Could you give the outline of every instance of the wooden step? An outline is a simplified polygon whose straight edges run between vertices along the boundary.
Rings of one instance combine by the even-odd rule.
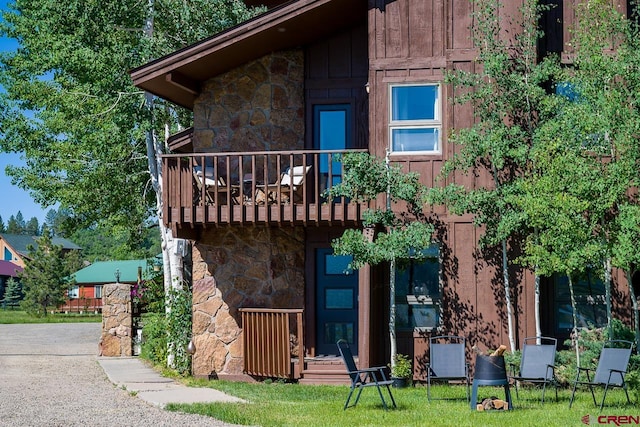
[[[309,358],[305,359],[305,368],[302,373],[299,383],[304,384],[313,384],[317,385],[321,384],[338,385],[350,385],[350,380],[343,362],[341,358],[331,357],[320,357],[316,358]]]

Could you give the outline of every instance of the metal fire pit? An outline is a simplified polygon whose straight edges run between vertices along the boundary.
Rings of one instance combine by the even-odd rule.
[[[505,400],[508,404],[508,409],[512,410],[512,403],[506,369],[505,361],[503,356],[494,356],[476,355],[475,369],[470,406],[472,410],[476,410],[477,400],[477,394],[478,386],[503,386],[505,391]]]

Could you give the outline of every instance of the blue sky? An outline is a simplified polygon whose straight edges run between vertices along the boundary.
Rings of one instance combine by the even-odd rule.
[[[11,184],[11,179],[5,175],[5,169],[7,165],[23,165],[22,155],[13,153],[9,154],[0,152],[0,215],[5,225],[11,215],[16,215],[19,210],[27,221],[33,217],[37,217],[41,224],[43,223],[46,213],[52,207],[43,208],[34,202],[29,193]],[[17,45],[16,40],[4,38],[0,38],[0,51],[11,51],[16,49]],[[4,10],[6,8],[7,0],[0,0],[0,9]]]

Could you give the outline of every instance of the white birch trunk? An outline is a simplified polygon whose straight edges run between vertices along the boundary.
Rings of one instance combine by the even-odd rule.
[[[166,227],[164,223],[163,210],[162,163],[161,154],[163,153],[165,143],[160,141],[156,138],[152,128],[147,133],[146,145],[151,185],[155,192],[156,196],[156,205],[159,230],[160,230],[163,266],[163,272],[165,296],[165,308],[167,315],[170,313],[171,305],[170,290],[175,286],[181,286],[183,277],[182,258],[176,247],[177,242],[172,233],[171,229]],[[168,339],[168,366],[173,368],[175,355],[173,349],[173,344]],[[147,106],[153,117],[153,95],[146,92],[145,97]],[[169,129],[165,126],[165,132]]]
[[[397,350],[396,337],[396,321],[395,288],[395,278],[396,262],[394,257],[390,263],[390,289],[389,293],[390,299],[389,324],[390,342],[390,364],[392,372],[395,367]]]
[[[513,315],[512,304],[510,294],[510,285],[508,269],[507,252],[507,245],[506,240],[502,240],[502,262],[504,285],[505,298],[505,302],[507,313],[508,331],[508,335],[510,346],[511,352],[514,352],[516,350],[514,330],[513,327]]]
[[[604,275],[605,297],[606,306],[607,322],[607,326],[609,333],[609,339],[614,339],[613,335],[612,326],[612,319],[611,296],[611,287],[612,269],[611,258],[607,257],[604,261]]]
[[[573,323],[572,334],[574,338],[576,357],[576,366],[580,367],[579,335],[577,328],[577,311],[574,290],[572,278],[570,274],[568,276],[568,281],[570,293],[572,313],[572,321]]]
[[[537,336],[536,342],[539,346],[541,343],[540,337],[542,336],[540,320],[540,275],[538,274],[536,269],[534,281],[534,314],[535,318],[536,338]]]

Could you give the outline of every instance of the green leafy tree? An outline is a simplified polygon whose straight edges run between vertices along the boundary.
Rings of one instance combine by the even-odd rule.
[[[0,233],[5,233],[6,231],[6,227],[3,221],[1,215],[0,218]]]
[[[3,151],[25,153],[26,166],[8,166],[7,172],[21,187],[29,190],[40,204],[47,207],[57,202],[68,212],[67,226],[76,229],[103,223],[117,224],[129,230],[133,244],[137,243],[144,223],[154,212],[156,199],[152,192],[147,191],[149,180],[145,134],[150,122],[149,112],[144,108],[144,94],[132,85],[127,70],[179,48],[250,17],[252,13],[238,0],[198,1],[156,0],[151,11],[147,2],[127,1],[78,1],[31,0],[9,3],[0,31],[4,35],[20,42],[17,51],[3,53],[0,59],[0,82],[6,91],[0,95],[0,121],[3,131],[0,147]],[[176,115],[158,107],[155,122],[160,126]],[[153,36],[144,33],[144,25],[151,17],[153,21]],[[174,130],[178,124],[174,120],[170,125]]]
[[[93,227],[75,231],[69,237],[72,241],[82,248],[82,253],[84,258],[92,262],[110,260],[140,259],[151,258],[157,255],[161,252],[159,231],[157,227],[145,227],[135,248],[131,248],[129,244],[130,242],[128,231],[121,228],[110,227],[104,225],[99,227]]]
[[[587,269],[600,273],[605,285],[608,325],[612,324],[611,303],[611,271],[613,266],[625,269],[630,286],[636,261],[636,249],[630,246],[637,238],[634,224],[638,221],[637,200],[631,196],[638,183],[638,169],[640,150],[637,137],[640,120],[638,105],[639,74],[638,31],[636,25],[623,17],[606,1],[595,0],[577,7],[580,25],[572,34],[573,66],[566,67],[557,76],[555,83],[558,95],[548,95],[546,105],[548,118],[536,130],[528,173],[519,184],[519,191],[508,201],[523,210],[529,224],[537,231],[528,235],[522,261],[545,275],[562,274],[568,276],[573,316],[573,332],[576,354],[579,360],[576,302],[573,285],[574,280]],[[637,319],[637,302],[632,304]],[[633,289],[631,285],[630,294],[635,302]]]
[[[395,281],[396,263],[400,260],[415,259],[420,260],[423,256],[423,251],[433,243],[434,225],[423,211],[422,201],[427,189],[419,180],[419,175],[413,172],[404,173],[399,165],[391,165],[388,158],[384,161],[366,153],[349,153],[342,157],[343,169],[343,181],[328,190],[328,197],[347,197],[354,201],[366,204],[379,198],[386,199],[385,208],[368,209],[363,212],[363,225],[366,231],[363,235],[362,230],[347,229],[340,238],[334,240],[331,245],[337,255],[349,255],[353,257],[351,267],[356,269],[368,264],[373,266],[387,261],[390,266],[390,300],[389,327],[391,347],[390,354],[391,364],[394,368],[397,357],[395,317]]]
[[[81,267],[81,261],[77,251],[71,251],[66,254],[63,253],[61,245],[53,245],[48,231],[46,229],[41,237],[37,241],[37,248],[30,247],[28,260],[26,261],[24,270],[20,274],[24,294],[24,298],[21,305],[26,311],[37,316],[46,316],[49,308],[58,306],[65,301],[65,293],[73,283],[73,279],[69,279],[70,275]]]
[[[635,294],[632,278],[638,271],[640,267],[640,251],[637,250],[640,246],[640,206],[636,205],[627,204],[621,206],[619,214],[616,218],[618,229],[617,240],[613,246],[613,259],[612,264],[616,267],[621,268],[625,273],[628,283],[634,317],[634,332],[637,349],[640,344],[640,316],[638,304],[638,295]]]
[[[132,86],[128,70],[245,20],[264,9],[248,10],[241,0],[190,1],[168,0],[142,1],[86,1],[24,0],[9,4],[0,31],[4,35],[18,40],[20,48],[0,56],[0,84],[7,90],[0,95],[0,124],[3,130],[0,147],[4,151],[25,153],[26,167],[7,167],[7,172],[22,188],[29,189],[36,201],[46,207],[57,203],[71,213],[64,227],[73,230],[106,224],[128,230],[132,248],[140,242],[144,226],[151,217],[157,218],[162,240],[165,288],[182,284],[182,265],[172,251],[177,242],[162,221],[160,156],[165,150],[165,143],[155,136],[157,130],[176,130],[190,122],[190,114],[165,104]]]
[[[23,298],[22,286],[20,281],[12,277],[7,281],[7,285],[5,289],[4,296],[2,300],[2,304],[5,309],[8,306],[12,308],[18,305]]]
[[[455,95],[454,102],[472,106],[475,120],[471,127],[451,132],[449,141],[459,146],[456,155],[445,164],[441,175],[444,179],[456,171],[490,176],[489,185],[464,186],[456,183],[431,190],[428,200],[435,204],[445,204],[453,214],[473,213],[475,225],[485,227],[480,242],[481,249],[497,248],[501,255],[498,264],[502,273],[506,319],[511,350],[516,349],[513,316],[513,293],[509,271],[514,261],[508,249],[517,247],[522,235],[532,232],[527,225],[523,213],[509,202],[509,197],[517,189],[516,182],[529,168],[529,155],[536,129],[546,118],[544,104],[547,97],[545,85],[558,70],[557,58],[546,58],[538,62],[537,44],[541,34],[537,27],[542,9],[535,0],[525,1],[515,28],[521,29],[514,34],[505,34],[502,29],[507,20],[496,10],[497,2],[490,0],[474,0],[474,39],[479,65],[476,72],[454,71],[447,74],[446,81],[452,85]],[[538,280],[535,297],[539,295]],[[538,308],[535,316],[539,325]]]
[[[598,263],[600,246],[594,235],[593,222],[583,214],[588,211],[595,199],[586,197],[591,191],[588,186],[576,184],[583,179],[582,184],[587,183],[590,179],[598,180],[597,169],[592,168],[593,164],[577,152],[566,149],[565,142],[551,124],[541,127],[541,132],[550,135],[546,145],[541,137],[531,154],[532,162],[531,174],[518,183],[520,191],[516,197],[512,197],[510,201],[525,213],[528,224],[536,229],[535,233],[528,235],[524,247],[524,255],[518,260],[524,264],[536,268],[539,274],[549,276],[556,274],[566,275],[569,280],[569,288],[573,317],[573,336],[577,338],[577,311],[573,283],[580,274],[586,271],[587,267]]]

